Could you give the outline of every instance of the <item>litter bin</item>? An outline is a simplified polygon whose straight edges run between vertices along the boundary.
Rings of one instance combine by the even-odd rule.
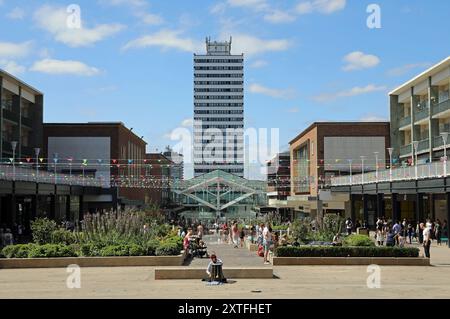
[[[369,229],[360,227],[361,228],[357,228],[357,234],[362,235],[370,236],[369,235]]]

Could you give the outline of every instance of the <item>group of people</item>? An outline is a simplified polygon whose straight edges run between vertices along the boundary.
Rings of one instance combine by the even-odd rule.
[[[220,238],[221,236],[221,241],[225,243],[233,244],[235,248],[242,247],[240,248],[244,247],[244,242],[246,234],[245,235],[245,230],[243,226],[239,227],[238,223],[236,220],[231,223],[226,222],[221,225],[222,226],[217,225],[216,231],[220,232],[221,230]]]

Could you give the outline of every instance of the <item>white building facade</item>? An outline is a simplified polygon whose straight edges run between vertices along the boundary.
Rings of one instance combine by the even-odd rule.
[[[194,54],[194,145],[193,149],[194,157],[194,177],[216,170],[221,170],[244,178],[244,55],[231,55],[231,37],[229,42],[217,42],[206,39],[206,55]]]

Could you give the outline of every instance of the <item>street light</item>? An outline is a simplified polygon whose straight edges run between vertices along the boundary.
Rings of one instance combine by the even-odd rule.
[[[376,176],[376,180],[378,183],[378,156],[379,152],[374,152],[375,156],[375,160]]]
[[[440,134],[443,139],[444,147],[444,176],[447,176],[447,157],[446,150],[447,146],[448,138],[449,133],[447,132],[440,133]]]
[[[35,152],[36,160],[36,184],[38,181],[38,177],[39,173],[38,169],[39,165],[38,163],[39,159],[40,148],[34,148]]]
[[[54,183],[57,184],[57,168],[58,154],[56,153],[54,153],[53,162],[54,160]]]
[[[389,153],[390,161],[389,170],[390,168],[389,172],[390,176],[390,181],[392,181],[392,157],[394,148],[391,147],[387,149]]]
[[[362,163],[362,184],[364,184],[364,164],[365,156],[360,156]]]
[[[350,181],[350,185],[352,185],[352,159],[348,159],[349,165],[349,171]]]
[[[12,150],[13,154],[13,178],[14,182],[16,178],[15,165],[15,153],[17,145],[18,142],[16,141],[11,141]]]
[[[413,145],[414,151],[413,157],[415,169],[415,177],[417,180],[418,176],[417,161],[418,161],[417,158],[417,152],[419,144],[419,141],[413,141]]]

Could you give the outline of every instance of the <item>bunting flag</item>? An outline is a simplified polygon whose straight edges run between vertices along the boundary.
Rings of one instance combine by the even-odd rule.
[[[27,157],[26,160],[29,164],[31,160],[31,158]]]
[[[88,164],[88,160],[87,159],[83,159],[82,165],[87,166]]]
[[[131,164],[133,163],[133,160],[132,159],[128,159],[128,163]]]
[[[44,158],[39,158],[40,162],[42,163],[44,160]]]
[[[98,164],[101,164],[103,160],[101,159],[97,159]]]
[[[112,159],[112,163],[115,164],[117,163],[117,160],[116,159]]]
[[[14,160],[14,158],[9,158],[10,162],[12,163]]]

